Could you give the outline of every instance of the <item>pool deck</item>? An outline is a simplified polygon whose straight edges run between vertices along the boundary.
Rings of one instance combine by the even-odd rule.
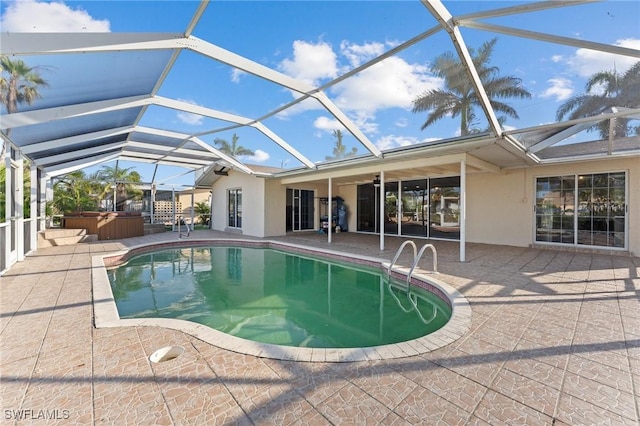
[[[467,244],[467,262],[458,262],[458,243],[431,241],[438,248],[439,278],[464,294],[472,308],[471,330],[452,344],[425,354],[396,359],[345,363],[304,363],[261,358],[224,350],[179,331],[153,327],[93,328],[92,256],[115,252],[146,243],[178,240],[175,233],[165,233],[116,241],[98,242],[41,249],[14,265],[0,280],[0,423],[5,424],[275,424],[389,424],[578,425],[583,424],[640,425],[640,257],[475,244]],[[402,239],[386,238],[386,251],[380,252],[378,236],[344,233],[334,235],[331,245],[319,234],[300,234],[269,239],[391,260]],[[183,345],[185,354],[168,362],[152,363],[147,359],[155,350],[168,345]],[[245,238],[240,235],[198,230],[188,238]]]

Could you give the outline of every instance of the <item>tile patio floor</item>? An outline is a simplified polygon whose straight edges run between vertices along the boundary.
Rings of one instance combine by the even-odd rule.
[[[177,238],[172,232],[125,240],[40,249],[0,277],[0,421],[4,424],[278,424],[395,424],[640,425],[640,258],[473,244],[467,244],[467,263],[458,263],[458,244],[436,241],[441,279],[458,289],[472,303],[472,331],[450,345],[427,354],[393,360],[350,363],[300,363],[259,358],[223,350],[178,331],[149,327],[95,329],[92,325],[91,256],[120,250],[146,242]],[[390,259],[402,240],[387,237],[387,250],[380,253],[376,236],[347,233],[335,235],[329,248],[325,237],[311,233],[273,239]],[[185,354],[172,361],[152,365],[147,358],[155,349],[174,343],[186,347]],[[190,238],[223,237],[239,237],[210,231],[196,231]],[[58,420],[33,420],[39,416],[54,416]]]

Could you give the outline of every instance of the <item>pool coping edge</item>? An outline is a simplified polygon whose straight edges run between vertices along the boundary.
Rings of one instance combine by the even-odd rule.
[[[219,348],[254,356],[279,360],[314,362],[352,362],[393,359],[424,354],[448,345],[466,334],[470,328],[472,314],[470,305],[466,298],[452,286],[437,278],[437,273],[416,269],[412,276],[412,283],[423,283],[436,289],[447,298],[452,310],[451,317],[444,326],[432,333],[412,340],[391,344],[360,348],[314,348],[292,347],[256,342],[233,336],[200,324],[178,319],[156,318],[120,319],[107,273],[107,264],[113,265],[114,260],[122,261],[144,250],[204,244],[220,245],[225,244],[269,248],[286,248],[298,253],[309,253],[339,259],[347,258],[356,262],[386,269],[388,262],[383,259],[269,240],[231,240],[216,238],[209,239],[185,240],[170,242],[142,244],[115,252],[92,256],[92,283],[94,318],[95,328],[128,327],[142,326],[167,328],[183,332]],[[402,275],[406,268],[394,267],[391,272]]]

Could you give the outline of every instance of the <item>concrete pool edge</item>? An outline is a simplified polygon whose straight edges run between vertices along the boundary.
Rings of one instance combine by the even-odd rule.
[[[211,245],[227,245],[281,249],[286,249],[296,253],[305,253],[342,260],[347,259],[356,263],[383,268],[386,261],[382,259],[268,240],[231,240],[212,238],[213,239],[182,240],[170,242],[142,244],[125,250],[92,257],[92,282],[94,317],[95,328],[126,327],[135,327],[142,326],[167,328],[183,332],[217,347],[239,353],[272,359],[311,362],[351,362],[402,358],[427,353],[452,343],[468,332],[471,322],[471,308],[465,297],[451,286],[435,277],[433,273],[417,269],[413,275],[414,281],[436,289],[446,298],[452,309],[451,318],[443,327],[428,335],[415,339],[399,343],[363,348],[314,348],[292,347],[255,342],[232,336],[203,325],[184,320],[160,318],[128,319],[120,319],[107,274],[107,267],[124,261],[131,256],[151,250],[184,246]],[[394,274],[406,274],[406,268],[394,267]]]

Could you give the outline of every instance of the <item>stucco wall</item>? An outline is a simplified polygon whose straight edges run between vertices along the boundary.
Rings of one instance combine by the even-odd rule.
[[[348,210],[348,232],[355,232],[357,229],[357,185],[345,185],[337,188],[338,196],[342,197],[346,206]]]
[[[264,236],[265,230],[265,179],[245,174],[240,172],[230,171],[228,176],[222,178],[215,182],[212,189],[213,199],[213,229],[223,231],[229,230],[227,223],[228,219],[227,200],[227,190],[238,188],[242,189],[242,226],[241,230],[242,234],[252,236]]]
[[[518,246],[530,246],[534,241],[535,177],[555,175],[628,171],[628,248],[634,255],[640,254],[640,162],[637,158],[605,160],[508,170],[499,174],[485,173],[467,175],[467,241],[472,242]],[[227,230],[227,190],[233,188],[243,188],[243,234],[262,237],[284,235],[286,224],[286,187],[276,179],[263,179],[231,171],[228,176],[217,181],[213,188],[214,203],[213,218],[213,228],[219,230]],[[343,197],[349,209],[349,232],[355,232],[357,228],[357,185],[340,186],[334,185],[331,195]],[[315,190],[315,229],[319,226],[320,207],[319,198],[328,196],[327,184],[311,183],[290,185],[292,189]]]
[[[475,174],[467,176],[467,241],[520,246],[528,246],[534,242],[534,228],[535,182],[537,177],[587,173],[626,171],[629,189],[628,198],[628,242],[629,250],[636,255],[640,254],[640,161],[636,158],[631,159],[615,159],[603,161],[577,162],[570,165],[565,164],[507,171],[503,174]]]
[[[286,231],[286,188],[277,180],[265,180],[265,187],[266,195],[265,199],[264,220],[264,233],[264,237],[285,235]]]

